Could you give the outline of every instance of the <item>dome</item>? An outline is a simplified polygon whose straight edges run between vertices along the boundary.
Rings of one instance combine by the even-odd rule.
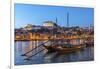
[[[57,24],[55,22],[51,21],[45,21],[43,24],[43,26],[50,27],[57,26]]]

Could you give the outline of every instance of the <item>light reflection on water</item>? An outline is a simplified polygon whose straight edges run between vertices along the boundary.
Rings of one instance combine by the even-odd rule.
[[[90,61],[94,59],[94,47],[90,47],[84,48],[84,50],[73,53],[59,54],[55,53],[57,52],[51,53],[47,53],[47,50],[45,50],[31,58],[31,60],[27,61],[28,60],[23,60],[26,58],[30,56],[39,50],[45,47],[40,46],[42,47],[38,48],[31,52],[26,55],[28,56],[21,56],[22,54],[27,52],[39,45],[43,43],[43,41],[16,41],[15,44],[15,65],[21,65],[36,64],[51,63],[57,63],[64,62],[68,62],[83,61]]]

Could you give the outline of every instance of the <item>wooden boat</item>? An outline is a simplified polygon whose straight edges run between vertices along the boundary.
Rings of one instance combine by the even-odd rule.
[[[86,47],[89,47],[94,46],[94,42],[87,42],[85,43]]]
[[[69,46],[61,45],[47,46],[43,46],[49,51],[47,52],[72,52],[80,50],[84,48],[85,47],[84,44],[80,44],[82,45],[73,45]]]

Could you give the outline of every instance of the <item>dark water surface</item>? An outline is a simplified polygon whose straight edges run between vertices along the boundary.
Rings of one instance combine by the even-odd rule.
[[[94,60],[94,47],[88,47],[84,48],[84,50],[72,53],[69,53],[59,54],[55,52],[51,53],[47,53],[47,50],[45,50],[38,54],[30,58],[30,60],[23,60],[26,58],[34,54],[38,51],[43,48],[44,50],[44,47],[42,46],[27,54],[27,56],[21,56],[22,54],[28,51],[29,51],[39,45],[43,43],[43,41],[16,41],[15,44],[15,51],[14,49],[15,53],[15,58],[14,62],[15,60],[15,65],[22,65],[37,64],[51,63],[55,63],[68,62],[83,61],[89,61]]]

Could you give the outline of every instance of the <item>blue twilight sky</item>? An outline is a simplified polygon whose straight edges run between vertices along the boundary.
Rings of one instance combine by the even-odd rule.
[[[58,21],[58,22],[57,24],[61,26],[67,26],[67,13],[69,13],[69,26],[76,26],[87,27],[91,25],[92,24],[93,26],[94,18],[94,9],[92,8],[88,8],[76,7],[56,6],[42,5],[26,4],[20,4],[16,3],[14,8],[15,24],[15,28],[18,28],[26,26],[28,24],[38,25],[42,25],[44,21],[49,21],[47,20],[52,21],[54,21],[55,22],[57,17]]]

